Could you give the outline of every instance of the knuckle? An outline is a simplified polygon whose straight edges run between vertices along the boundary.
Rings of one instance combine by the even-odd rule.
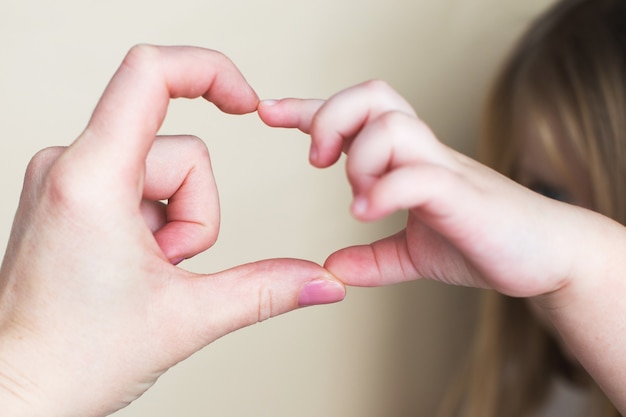
[[[187,135],[182,137],[182,139],[192,152],[207,153],[208,155],[208,148],[205,142],[200,138],[196,136],[192,135]]]
[[[367,94],[375,105],[379,109],[384,107],[401,111],[411,116],[416,117],[416,114],[410,103],[389,84],[386,81],[378,79],[372,79],[362,84],[362,87],[366,89]]]
[[[140,68],[146,65],[149,65],[155,61],[156,61],[159,55],[159,49],[157,46],[146,44],[137,44],[130,48],[122,62],[122,66],[128,67],[132,69]]]
[[[102,202],[102,197],[98,192],[99,188],[95,187],[93,183],[85,180],[88,167],[78,166],[67,160],[58,160],[55,164],[50,167],[43,182],[42,189],[43,196],[51,206],[49,207],[65,211],[69,214],[74,215],[82,215],[87,213],[94,207]]]
[[[76,206],[80,202],[81,198],[77,190],[76,179],[73,175],[71,175],[60,166],[56,166],[50,170],[49,174],[46,178],[44,190],[47,199],[53,206],[70,207]]]
[[[445,148],[437,138],[430,128],[424,122],[417,118],[400,111],[390,111],[382,114],[374,121],[375,127],[375,131],[379,133],[378,137],[384,138],[390,148],[393,149],[392,153],[394,156],[396,163],[413,163],[417,161],[430,160],[441,164],[446,163],[447,160]]]
[[[202,221],[192,225],[196,229],[194,232],[194,237],[195,245],[193,250],[195,253],[199,253],[213,247],[217,241],[219,233],[219,223],[215,223],[214,218],[207,218],[206,221]]]
[[[378,122],[386,128],[396,130],[402,131],[406,127],[409,117],[404,112],[393,110],[382,113],[378,118]]]
[[[401,137],[405,137],[407,131],[413,132],[412,137],[414,138],[418,138],[422,141],[429,140],[436,140],[435,136],[427,124],[420,119],[403,111],[397,110],[393,110],[383,113],[378,117],[377,122],[385,129]]]
[[[25,186],[31,186],[40,182],[48,173],[51,167],[65,149],[64,147],[50,147],[38,151],[31,159],[27,167],[25,177]]]
[[[181,138],[186,150],[187,156],[193,160],[198,161],[202,163],[210,163],[210,153],[208,148],[206,144],[203,140],[196,136],[190,135]]]
[[[385,81],[380,79],[373,79],[366,81],[361,85],[365,88],[373,92],[379,92],[386,93],[392,90],[393,90],[389,84]]]
[[[208,147],[205,142],[201,139],[195,136],[190,136],[188,139],[191,150],[195,156],[198,160],[205,164],[211,165],[211,155]]]
[[[377,129],[387,134],[385,135],[396,140],[400,138],[407,138],[407,136],[414,138],[422,134],[419,128],[419,123],[416,126],[415,119],[403,112],[394,110],[383,113],[377,117],[374,123],[377,125]],[[408,136],[407,132],[413,132]]]

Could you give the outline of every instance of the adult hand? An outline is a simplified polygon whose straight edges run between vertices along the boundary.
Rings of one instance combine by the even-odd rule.
[[[211,275],[196,275],[173,265],[210,247],[218,236],[219,206],[207,149],[199,139],[184,136],[155,139],[171,97],[204,97],[225,112],[239,114],[255,111],[259,98],[233,64],[221,53],[197,48],[138,46],[130,51],[104,93],[85,131],[70,147],[46,149],[33,158],[26,175],[22,196],[0,275],[0,403],[4,415],[103,416],[123,407],[146,391],[165,370],[228,332],[302,306],[337,301],[344,297],[344,287],[320,266],[305,261],[280,259],[249,264]]]

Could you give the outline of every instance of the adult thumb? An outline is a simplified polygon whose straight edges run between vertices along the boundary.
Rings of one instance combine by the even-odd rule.
[[[208,275],[199,275],[191,274],[177,280],[179,285],[174,285],[177,291],[167,291],[163,305],[167,312],[164,317],[166,324],[176,327],[168,331],[163,327],[162,335],[172,341],[172,334],[178,334],[178,343],[184,340],[188,345],[183,356],[189,355],[228,333],[302,307],[337,302],[345,298],[345,286],[326,270],[313,262],[294,259],[272,259],[242,265],[220,272]]]

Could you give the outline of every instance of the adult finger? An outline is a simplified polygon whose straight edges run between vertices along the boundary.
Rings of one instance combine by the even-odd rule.
[[[74,145],[80,159],[89,158],[91,162],[106,166],[109,171],[112,167],[127,178],[129,174],[137,176],[154,139],[164,119],[170,98],[184,97],[189,98],[204,97],[225,112],[242,114],[254,111],[258,104],[258,97],[232,62],[224,55],[216,51],[192,47],[163,47],[143,45],[132,48],[111,80],[97,106],[85,131]]]
[[[197,275],[178,270],[176,277],[163,295],[166,299],[161,304],[165,307],[158,312],[164,316],[161,322],[165,323],[161,328],[165,343],[176,349],[185,348],[186,352],[176,352],[177,355],[188,355],[226,334],[241,328],[302,307],[341,301],[345,296],[345,286],[320,266],[308,261],[292,259],[273,259],[248,264],[210,275]],[[186,341],[186,346],[181,346],[181,341]],[[180,278],[180,274],[187,274],[184,278]]]
[[[174,263],[193,256],[209,248],[217,239],[220,221],[220,211],[217,187],[213,175],[209,153],[207,147],[200,139],[190,136],[163,136],[156,139],[146,161],[146,174],[143,195],[144,200],[156,202],[167,200],[163,213],[163,223],[154,233],[155,238],[167,258]]]

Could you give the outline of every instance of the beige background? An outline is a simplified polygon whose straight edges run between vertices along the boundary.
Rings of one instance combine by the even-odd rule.
[[[81,132],[99,95],[129,47],[136,43],[189,44],[219,49],[231,57],[264,99],[291,96],[325,97],[345,87],[372,78],[383,78],[403,94],[445,143],[471,154],[474,148],[477,118],[484,90],[504,52],[523,26],[553,0],[246,0],[158,0],[58,1],[3,0],[0,15],[1,54],[0,101],[0,159],[3,202],[0,208],[0,234],[7,237],[21,186],[22,173],[32,154],[42,147],[67,144]],[[342,304],[301,310],[228,335],[168,372],[145,396],[117,415],[122,416],[329,416],[334,417],[431,416],[452,368],[463,353],[472,329],[475,292],[424,282],[417,282],[379,289],[352,289]],[[199,272],[220,270],[247,261],[271,257],[300,257],[322,262],[330,252],[345,245],[370,241],[401,228],[403,215],[375,224],[361,225],[348,217],[349,193],[341,165],[322,171],[307,166],[308,139],[297,132],[265,128],[254,115],[242,117],[225,116],[202,101],[175,101],[162,132],[195,134],[208,141],[221,194],[223,221],[220,239],[214,248],[182,266]]]

